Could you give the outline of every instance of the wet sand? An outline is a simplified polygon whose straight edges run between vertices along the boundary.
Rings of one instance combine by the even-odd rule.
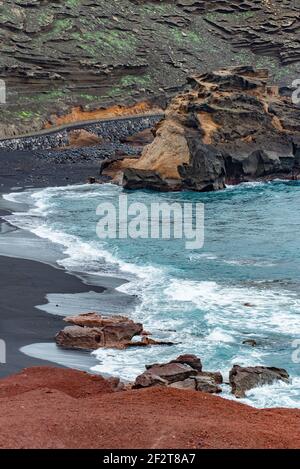
[[[42,263],[26,260],[0,256],[0,283],[1,287],[0,302],[0,338],[6,342],[6,364],[0,364],[0,378],[19,371],[26,367],[47,364],[47,362],[32,358],[19,351],[21,347],[35,343],[48,342],[53,342],[55,335],[64,325],[62,316],[56,316],[39,310],[34,307],[47,302],[45,298],[48,293],[74,293],[87,292],[92,289],[74,276],[68,274],[63,270],[57,269]],[[95,292],[102,292],[104,288],[98,287],[92,287]],[[79,352],[78,357],[79,359],[84,352]]]
[[[98,286],[90,286],[84,283],[77,277],[45,263],[0,255],[0,338],[6,342],[6,364],[0,363],[0,377],[6,376],[19,371],[25,367],[50,364],[46,360],[30,357],[21,352],[19,348],[36,343],[54,343],[54,336],[64,325],[62,315],[58,316],[37,310],[34,306],[48,303],[45,296],[50,293],[67,294],[86,292],[103,292],[105,288]],[[99,163],[73,164],[52,164],[45,157],[45,161],[39,159],[32,153],[24,151],[12,152],[0,151],[0,195],[32,187],[40,188],[51,186],[60,186],[68,184],[85,183],[89,176],[97,176],[99,169]],[[96,363],[89,353],[78,352],[78,360],[79,368],[83,369],[80,364],[86,355],[86,361]],[[0,225],[3,221],[2,216],[9,214],[8,210],[0,207]],[[21,254],[19,245],[17,257]],[[72,352],[75,358],[77,352]],[[14,241],[12,237],[12,251]]]

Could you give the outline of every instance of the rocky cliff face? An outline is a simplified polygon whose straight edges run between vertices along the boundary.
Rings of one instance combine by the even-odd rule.
[[[271,79],[282,85],[289,85],[298,75],[300,53],[299,40],[299,16],[300,6],[298,1],[256,0],[215,0],[211,1],[191,0],[158,1],[104,0],[6,0],[0,3],[0,78],[5,79],[7,87],[7,105],[1,105],[0,136],[10,136],[41,129],[47,123],[61,122],[61,115],[68,114],[79,116],[81,108],[90,112],[115,104],[131,105],[137,102],[157,102],[163,105],[170,96],[179,91],[184,84],[188,75],[230,65],[251,65],[267,67],[271,73]]]
[[[281,96],[277,87],[268,85],[268,70],[255,70],[251,67],[236,67],[198,75],[189,79],[190,88],[173,99],[166,111],[166,117],[156,126],[154,142],[146,147],[140,159],[136,161],[126,159],[111,164],[106,170],[107,174],[122,182],[123,186],[128,189],[145,188],[161,190],[184,190],[209,191],[223,188],[226,182],[239,182],[281,173],[288,174],[300,168],[300,108],[293,105],[290,98]]]

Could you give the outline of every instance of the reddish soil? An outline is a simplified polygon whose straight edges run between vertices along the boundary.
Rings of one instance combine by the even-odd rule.
[[[154,388],[116,392],[113,384],[100,377],[95,377],[76,371],[44,367],[28,369],[19,374],[0,381],[0,448],[145,448],[149,449],[162,448],[300,448],[300,410],[259,410],[214,396],[194,391]]]
[[[84,110],[80,107],[74,107],[71,112],[65,115],[61,116],[52,116],[52,120],[55,124],[55,126],[59,126],[84,121],[91,120],[106,119],[131,116],[142,114],[151,113],[162,112],[162,110],[148,102],[140,102],[131,106],[125,107],[127,106],[117,105],[106,108],[102,108],[90,111]],[[49,122],[43,127],[47,129],[52,127],[53,123]]]

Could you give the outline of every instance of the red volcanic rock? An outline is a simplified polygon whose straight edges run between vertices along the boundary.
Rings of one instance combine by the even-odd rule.
[[[180,363],[171,362],[166,364],[157,364],[151,365],[146,367],[146,371],[141,375],[137,377],[134,384],[134,388],[146,387],[150,386],[161,385],[163,379],[163,383],[167,385],[168,384],[186,380],[187,379],[197,375],[197,371],[188,365]]]
[[[183,391],[169,387],[158,387],[120,392],[111,392],[110,384],[101,377],[91,377],[85,373],[62,369],[48,368],[26,369],[22,374],[0,380],[0,448],[77,448],[113,449],[138,448],[173,449],[177,448],[192,449],[231,448],[299,448],[300,434],[300,410],[288,409],[272,409],[260,410],[232,401],[215,396],[190,390]]]
[[[171,387],[184,390],[188,389],[210,393],[220,393],[222,390],[219,385],[223,383],[223,378],[220,372],[203,372],[201,359],[195,355],[186,354],[180,356],[166,364],[156,364],[146,365],[146,371],[141,375],[136,378],[133,388],[137,388],[167,385]]]
[[[50,367],[35,367],[22,370],[22,372],[4,379],[0,380],[0,399],[29,392],[30,391],[44,389],[45,387],[62,392],[74,398],[80,398],[118,391],[123,388],[119,378],[114,378],[104,379],[102,376],[90,374],[76,370]]]

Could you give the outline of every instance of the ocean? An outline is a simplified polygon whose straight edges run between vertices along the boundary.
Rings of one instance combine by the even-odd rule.
[[[58,312],[54,305],[61,300],[65,308],[60,314],[81,313],[92,310],[102,313],[124,314],[144,324],[144,328],[152,332],[153,337],[174,342],[175,346],[118,350],[106,349],[93,352],[95,362],[90,371],[116,375],[128,381],[143,371],[145,364],[168,361],[183,353],[192,353],[201,357],[205,370],[214,371],[221,370],[228,382],[228,373],[233,364],[245,366],[265,365],[286,368],[292,377],[289,384],[281,383],[251,390],[246,398],[240,401],[256,407],[300,407],[300,353],[296,352],[300,345],[300,228],[299,181],[277,181],[265,183],[246,183],[213,193],[156,193],[149,191],[127,192],[129,202],[139,202],[149,206],[154,202],[203,203],[205,208],[204,247],[196,250],[187,250],[183,239],[99,239],[95,230],[99,219],[95,209],[100,203],[111,202],[117,205],[122,189],[112,184],[67,186],[13,193],[5,196],[6,200],[23,204],[24,209],[4,218],[10,223],[60,247],[58,264],[70,272],[103,285],[114,285],[114,289],[110,289],[111,298],[119,298],[112,308],[106,298],[93,292],[92,284],[90,295],[68,295],[62,300],[49,291],[48,306],[41,306],[47,313]],[[223,396],[234,400],[229,391],[229,387],[225,382]],[[252,347],[242,343],[248,339],[255,339],[258,346]],[[40,344],[31,344],[32,351]]]

